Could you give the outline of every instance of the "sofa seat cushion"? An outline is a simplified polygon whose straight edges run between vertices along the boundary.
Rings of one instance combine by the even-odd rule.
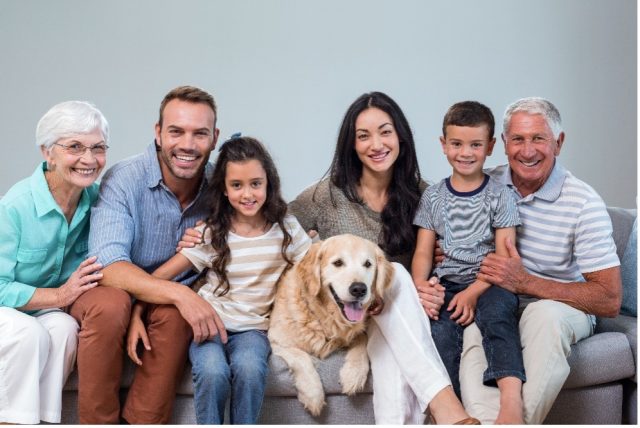
[[[563,388],[577,388],[598,385],[616,381],[630,377],[635,374],[635,362],[629,342],[625,334],[616,332],[607,332],[596,334],[573,345],[568,360],[571,370],[568,378]]]
[[[272,355],[269,362],[269,369],[265,394],[271,396],[297,396],[292,377],[284,361],[279,357]],[[324,360],[316,360],[316,367],[322,379],[326,394],[341,394],[341,387],[339,381],[339,372],[344,362],[346,350],[338,350]],[[191,366],[188,362],[177,389],[177,394],[188,395],[193,395],[193,386],[191,372]],[[135,366],[126,356],[121,384],[122,388],[128,388],[132,383]],[[77,369],[73,371],[64,389],[68,391],[76,391],[78,387]],[[372,386],[370,376],[362,392],[372,393]]]
[[[601,384],[631,377],[635,375],[635,359],[630,345],[630,341],[624,333],[616,332],[605,332],[590,337],[572,346],[572,350],[568,360],[571,368],[570,374],[565,384],[565,388],[576,388]],[[269,371],[267,377],[266,395],[273,396],[293,396],[297,395],[289,369],[281,358],[271,355],[269,363]],[[340,394],[339,371],[343,364],[346,351],[340,349],[324,360],[316,360],[316,367],[321,377],[326,394]],[[193,387],[191,375],[191,365],[187,364],[176,393],[186,395],[193,395]],[[121,385],[124,389],[132,383],[135,366],[127,357],[124,366]],[[65,390],[77,390],[77,371],[74,371],[65,386]],[[363,392],[372,393],[371,377],[369,377]],[[618,322],[628,324],[636,318],[629,317],[627,320],[618,318]],[[613,360],[617,364],[610,364]]]
[[[630,345],[632,352],[635,367],[637,368],[637,318],[630,316],[620,315],[615,318],[598,318],[596,332],[619,332],[625,334]],[[636,381],[636,373],[634,372],[633,380]]]
[[[269,362],[269,371],[267,379],[267,383],[266,394],[272,396],[298,396],[293,383],[293,377],[283,359],[279,357],[272,355]],[[346,350],[338,350],[324,360],[316,359],[316,367],[322,381],[324,388],[326,394],[339,394],[343,391],[339,381],[339,373],[345,360]],[[369,377],[362,392],[368,393],[372,393],[371,375]]]

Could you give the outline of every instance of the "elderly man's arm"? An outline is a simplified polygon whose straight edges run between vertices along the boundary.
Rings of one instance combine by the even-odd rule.
[[[559,301],[590,314],[605,317],[614,317],[618,315],[621,303],[622,289],[620,271],[620,267],[613,267],[583,274],[586,282],[580,282],[566,283],[542,278],[529,274],[523,266],[519,255],[513,243],[509,242],[507,246],[509,251],[509,257],[499,256],[493,253],[487,256],[482,263],[478,279],[497,285],[514,293],[528,295],[538,298]]]

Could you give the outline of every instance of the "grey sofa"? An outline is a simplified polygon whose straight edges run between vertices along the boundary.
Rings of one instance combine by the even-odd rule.
[[[595,335],[574,345],[569,358],[571,373],[545,422],[552,424],[637,424],[637,388],[636,384],[637,350],[637,318],[621,315],[613,319],[598,319],[597,330]],[[352,397],[342,396],[338,376],[345,352],[338,352],[318,364],[318,369],[323,380],[327,397],[327,405],[320,417],[314,419],[305,411],[297,400],[291,377],[283,361],[277,357],[271,357],[266,394],[259,423],[269,424],[373,424],[372,392],[370,379],[364,392]],[[189,366],[185,368],[184,375],[179,387],[172,423],[181,424],[195,424],[192,395],[193,391]],[[614,228],[614,236],[621,261],[637,211],[614,208],[609,208]],[[74,372],[64,389],[62,422],[68,424],[77,423],[77,373]],[[127,361],[122,381],[123,391],[131,382],[134,365]]]

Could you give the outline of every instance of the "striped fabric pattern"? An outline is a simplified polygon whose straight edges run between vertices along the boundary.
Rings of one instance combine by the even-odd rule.
[[[517,246],[525,268],[533,275],[562,282],[585,282],[582,274],[619,266],[615,244],[612,237],[612,224],[603,201],[593,188],[574,176],[556,161],[553,171],[541,189],[534,193],[523,198],[517,191],[511,180],[511,170],[505,165],[486,171],[511,188],[516,198],[523,225],[517,229]]]
[[[514,197],[509,189],[487,175],[482,185],[472,192],[457,192],[450,184],[449,179],[444,179],[424,192],[414,219],[414,224],[422,228],[435,231],[440,246],[446,258],[432,272],[440,278],[458,284],[468,284],[475,280],[481,263],[486,254],[495,250],[495,229],[513,227],[521,224]]]
[[[275,296],[276,284],[286,265],[281,254],[283,234],[278,224],[274,224],[268,232],[258,237],[243,237],[230,232],[228,236],[228,242],[231,253],[231,259],[227,267],[227,275],[229,282],[229,292],[221,297],[215,291],[219,282],[216,274],[211,269],[207,274],[207,282],[197,293],[210,303],[221,318],[227,330],[235,332],[257,329],[264,330],[268,329],[270,312]],[[285,226],[293,239],[287,250],[287,256],[294,262],[301,259],[310,247],[311,241],[294,216],[288,214],[285,219]],[[205,236],[204,244],[188,249],[183,249],[181,253],[188,258],[197,270],[201,271],[206,267],[210,267],[215,254],[210,243],[210,237]],[[204,226],[197,228],[202,231]]]

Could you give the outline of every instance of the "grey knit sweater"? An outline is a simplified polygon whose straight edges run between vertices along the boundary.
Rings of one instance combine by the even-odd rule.
[[[382,226],[380,213],[372,210],[366,205],[349,201],[341,190],[331,184],[328,177],[316,184],[309,186],[289,204],[289,213],[294,215],[305,230],[316,229],[321,239],[325,239],[340,234],[350,233],[379,244]],[[413,249],[408,249],[407,253],[388,258],[389,260],[401,263],[409,270],[410,267]],[[425,188],[427,184],[421,183],[421,191]]]

